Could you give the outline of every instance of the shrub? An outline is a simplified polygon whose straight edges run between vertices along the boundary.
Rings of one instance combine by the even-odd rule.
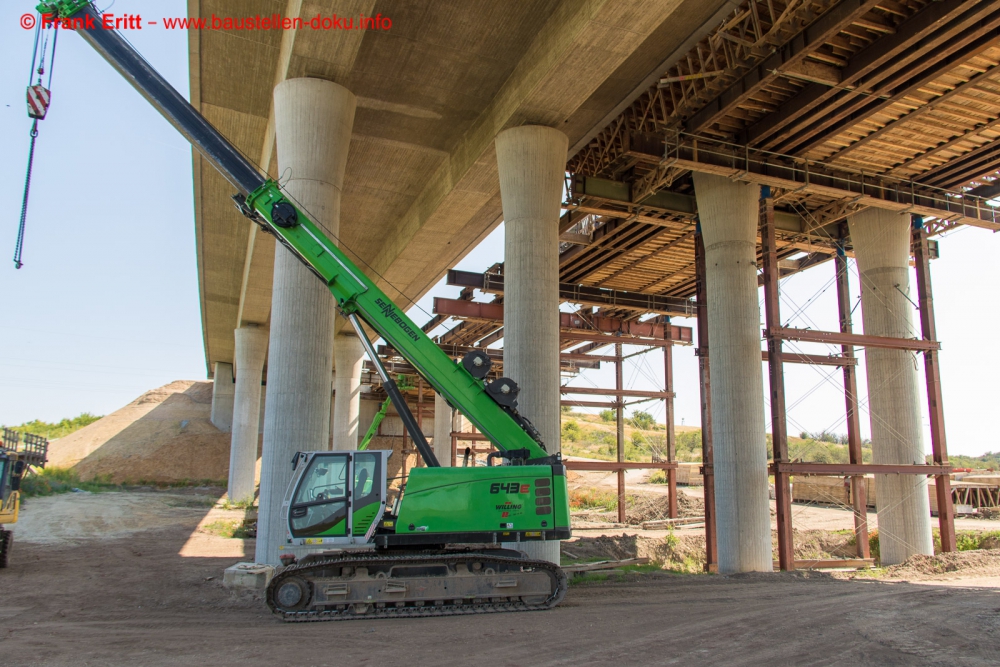
[[[648,430],[653,428],[656,422],[652,415],[650,413],[642,411],[635,411],[630,420],[629,420],[632,426],[639,429]]]
[[[599,416],[603,422],[610,422],[615,421],[616,417],[616,412],[610,409],[600,410]]]
[[[869,532],[869,545],[870,555],[876,562],[880,562],[880,551],[878,530],[876,529]]]
[[[576,442],[581,437],[581,429],[575,420],[570,420],[562,424],[561,434],[563,439],[572,442]]]
[[[22,497],[38,497],[70,492],[74,489],[79,489],[83,491],[95,492],[119,489],[121,487],[111,483],[109,479],[98,477],[91,481],[81,481],[77,472],[71,468],[49,467],[36,472],[30,473],[23,478],[21,486]]]
[[[648,479],[649,483],[663,484],[668,484],[668,479],[666,471],[662,470],[654,470],[650,475]]]
[[[65,436],[102,418],[102,416],[85,412],[73,418],[66,418],[54,423],[50,423],[37,420],[29,421],[17,426],[7,427],[22,433],[29,433],[50,439],[55,439]]]

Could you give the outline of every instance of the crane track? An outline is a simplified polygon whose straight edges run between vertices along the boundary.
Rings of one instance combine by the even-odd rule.
[[[475,553],[457,553],[452,552],[409,556],[347,555],[289,566],[274,575],[266,590],[266,603],[273,613],[286,622],[308,622],[444,616],[526,611],[539,611],[553,608],[561,602],[567,590],[567,577],[561,568],[550,562]],[[332,568],[362,568],[384,571],[396,566],[433,566],[448,565],[450,568],[473,561],[487,567],[506,568],[503,573],[508,575],[539,570],[546,572],[551,579],[552,590],[544,600],[528,602],[517,596],[484,596],[471,599],[446,599],[428,603],[411,599],[378,603],[350,602],[334,605],[326,604],[319,608],[307,608],[314,600],[310,598],[303,609],[284,609],[275,598],[279,589],[292,578],[308,582],[310,594],[314,593],[320,575]],[[407,584],[420,583],[422,579],[414,577],[401,580],[385,577],[377,581],[401,581]],[[353,579],[354,574],[337,578],[321,577],[327,581],[334,579],[343,581],[345,588]]]

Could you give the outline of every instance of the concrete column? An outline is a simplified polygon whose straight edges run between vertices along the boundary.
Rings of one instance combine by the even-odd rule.
[[[442,467],[448,467],[452,465],[451,435],[453,420],[453,409],[441,395],[435,393],[434,416],[434,426],[432,446],[435,455]]]
[[[763,378],[761,364],[761,317],[759,305],[756,258],[759,186],[734,182],[724,177],[694,173],[694,184],[705,251],[710,353],[711,397],[719,569],[721,573],[773,570],[764,412]]]
[[[360,382],[364,356],[364,351],[360,339],[356,336],[338,334],[335,338],[334,350],[336,361],[334,407],[332,426],[332,449],[337,450],[352,450],[357,449],[359,438],[360,394]]]
[[[909,214],[871,208],[848,218],[851,237],[860,274],[864,333],[870,335],[910,338],[920,338],[920,332],[912,325],[909,280],[910,229]],[[913,353],[903,350],[867,348],[865,352],[872,439],[873,462],[879,464],[906,464],[925,463],[925,454],[922,436],[918,373]],[[888,565],[899,563],[916,554],[933,554],[927,478],[915,475],[876,475],[878,524],[881,564]]]
[[[545,126],[520,126],[503,131],[495,138],[505,229],[505,316],[504,373],[520,385],[518,408],[538,429],[549,453],[560,452],[560,403],[558,293],[558,230],[568,139],[562,132]],[[542,558],[559,563],[559,543],[527,543],[523,548],[531,557]]]
[[[285,538],[286,527],[280,516],[281,503],[292,473],[289,463],[295,451],[324,449],[330,437],[330,386],[333,363],[333,327],[334,301],[327,288],[281,245],[276,243],[271,320],[256,562],[278,564],[279,546]],[[329,81],[303,78],[286,80],[274,88],[274,106],[279,173],[287,173],[286,192],[334,239],[339,233],[341,191],[357,99],[349,90]]]
[[[268,346],[268,330],[254,326],[245,326],[235,330],[235,349],[236,377],[228,488],[230,502],[253,501],[255,486],[255,473],[258,448],[262,374]]]
[[[214,366],[212,403],[210,420],[220,431],[229,432],[232,426],[235,388],[234,384],[233,365],[228,363],[216,362]]]

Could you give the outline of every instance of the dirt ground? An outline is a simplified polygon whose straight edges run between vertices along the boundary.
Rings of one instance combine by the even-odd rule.
[[[1000,663],[1000,596],[995,588],[1000,579],[974,570],[970,580],[961,572],[945,572],[922,582],[844,580],[822,573],[723,576],[658,573],[629,575],[622,583],[573,584],[562,606],[549,612],[338,623],[286,624],[272,618],[258,599],[232,594],[221,586],[222,569],[253,552],[253,542],[217,537],[209,528],[216,520],[236,518],[241,513],[212,506],[219,493],[206,488],[185,491],[78,494],[31,500],[17,529],[10,567],[0,573],[0,664],[5,666],[164,665],[372,665],[405,659],[407,664],[466,665],[474,662],[499,666],[607,664],[756,665],[760,664],[993,665]],[[565,547],[585,551],[600,541],[586,537]]]

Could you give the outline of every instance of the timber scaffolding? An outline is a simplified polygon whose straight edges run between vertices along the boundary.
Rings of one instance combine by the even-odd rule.
[[[788,483],[791,474],[847,475],[857,488],[864,472],[935,475],[943,549],[954,550],[954,534],[928,261],[937,255],[936,235],[963,225],[998,231],[1000,216],[991,201],[1000,192],[1000,4],[970,0],[747,0],[729,3],[586,136],[571,148],[567,166],[567,197],[560,223],[560,300],[586,307],[578,316],[585,324],[563,328],[561,369],[571,374],[623,356],[594,354],[603,347],[633,340],[644,317],[697,317],[707,541],[709,568],[717,563],[704,261],[691,172],[716,174],[766,187],[758,243],[759,284],[765,288],[764,360],[769,362],[776,484],[781,568],[793,569]],[[918,271],[921,339],[887,340],[851,332],[846,266],[853,253],[845,219],[869,206],[915,215],[913,259]],[[932,465],[882,467],[861,463],[855,349],[881,345],[923,353],[931,418]],[[774,400],[773,391],[783,395],[782,367],[789,362],[843,367],[850,465],[788,462],[783,400]],[[464,287],[458,300],[439,300],[440,310],[424,328],[430,332],[454,313],[463,321],[438,341],[453,356],[502,341],[503,282],[500,266],[481,273],[449,272],[449,283]],[[816,332],[781,327],[777,299],[779,279],[827,262],[835,263],[841,312],[840,332]],[[839,354],[807,354],[787,347],[789,340],[840,345]],[[852,492],[859,538],[867,531],[864,497]],[[472,302],[476,289],[494,296],[490,304]],[[858,555],[866,559],[868,539],[858,539]],[[609,328],[627,338],[611,339]],[[501,349],[486,352],[502,360]]]

